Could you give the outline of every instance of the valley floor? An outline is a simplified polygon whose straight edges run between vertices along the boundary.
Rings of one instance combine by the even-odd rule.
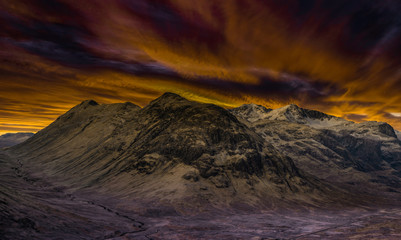
[[[69,189],[53,185],[44,179],[30,176],[29,172],[18,159],[12,159],[0,152],[0,239],[401,239],[401,208],[389,208],[367,209],[360,208],[332,210],[288,211],[269,211],[249,214],[217,213],[206,213],[193,216],[183,216],[159,209],[150,208],[147,215],[142,215],[116,207],[119,201],[126,201],[117,199],[111,201],[100,195],[77,195]]]

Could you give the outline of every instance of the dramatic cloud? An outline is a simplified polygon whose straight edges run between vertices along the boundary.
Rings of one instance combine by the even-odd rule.
[[[23,131],[37,131],[51,122],[59,115],[84,99],[94,99],[103,103],[130,101],[142,106],[166,91],[175,92],[193,100],[213,103],[226,107],[232,107],[251,102],[272,107],[293,103],[357,121],[371,120],[388,122],[401,130],[401,36],[401,3],[396,0],[375,1],[371,0],[340,1],[324,0],[295,0],[273,1],[250,0],[204,1],[170,0],[117,0],[103,1],[91,0],[83,1],[61,0],[26,0],[10,1],[0,0],[0,133]]]

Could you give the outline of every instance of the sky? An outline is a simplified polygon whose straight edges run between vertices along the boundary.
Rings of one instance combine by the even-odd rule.
[[[165,92],[173,92],[192,100],[216,104],[228,108],[247,103],[254,103],[274,108],[293,103],[305,108],[318,110],[356,122],[367,121],[384,121],[401,131],[401,13],[401,2],[397,0],[299,0],[201,0],[197,1],[179,0],[84,0],[0,0],[0,134],[11,132],[36,132],[49,124],[66,111],[86,99],[92,99],[100,103],[131,102],[142,107]]]

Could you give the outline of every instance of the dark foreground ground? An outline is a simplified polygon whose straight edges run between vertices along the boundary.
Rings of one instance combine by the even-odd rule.
[[[29,171],[18,160],[10,159],[4,154],[0,154],[0,239],[156,239],[401,239],[401,208],[392,207],[374,209],[370,208],[351,208],[335,210],[285,211],[269,211],[249,214],[217,213],[206,213],[193,216],[182,216],[169,210],[156,208],[149,206],[139,214],[135,211],[124,209],[118,206],[121,201],[128,202],[128,199],[109,200],[99,195],[80,194],[69,189],[55,186],[43,179],[30,177]],[[143,203],[132,202],[132,205],[143,206]]]

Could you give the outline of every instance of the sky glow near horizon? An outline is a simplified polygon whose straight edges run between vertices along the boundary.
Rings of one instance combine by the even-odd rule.
[[[254,103],[274,108],[293,103],[354,121],[384,121],[401,131],[401,14],[401,2],[393,0],[377,1],[313,0],[293,1],[229,0],[225,1],[147,0],[74,1],[70,0],[26,0],[10,1],[0,0],[0,126],[0,134],[11,132],[36,132],[49,124],[66,111],[83,100],[92,99],[100,103],[131,102],[143,107],[166,91],[179,94],[191,100],[212,103],[225,107],[235,107],[245,103]]]

